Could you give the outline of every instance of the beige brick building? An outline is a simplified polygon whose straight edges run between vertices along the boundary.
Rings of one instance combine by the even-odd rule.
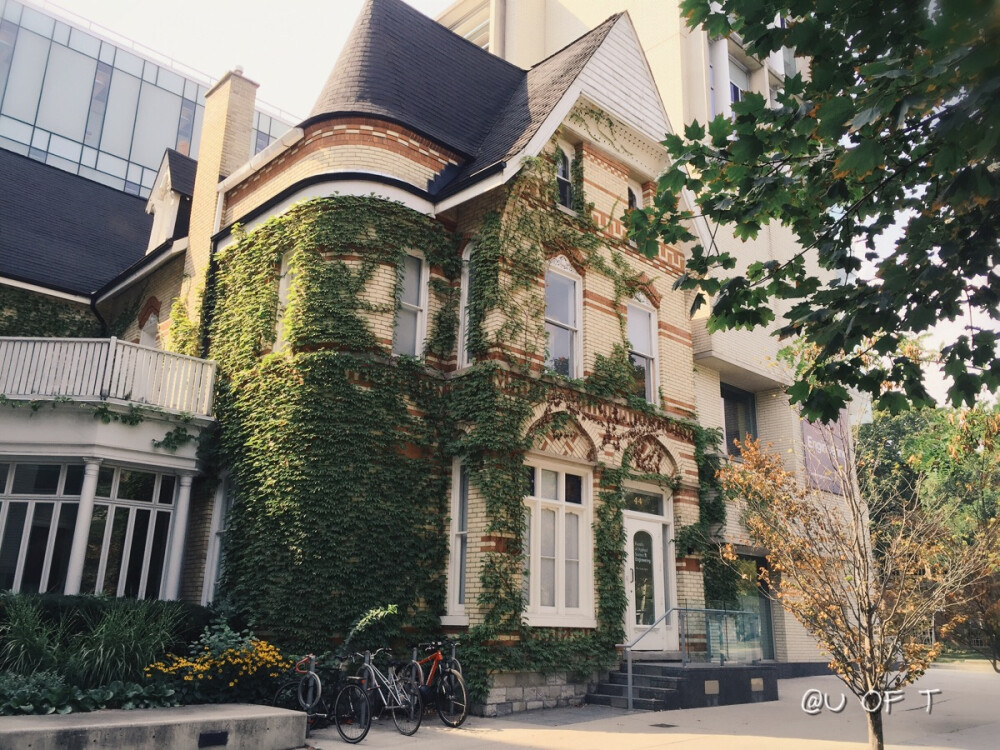
[[[701,522],[696,437],[700,428],[721,428],[730,439],[751,431],[789,455],[789,464],[802,473],[802,432],[784,393],[788,378],[775,361],[775,342],[765,334],[707,333],[703,320],[689,318],[690,300],[673,285],[684,269],[684,248],[661,245],[655,257],[641,255],[626,237],[625,212],[649,203],[668,158],[659,141],[674,124],[713,113],[711,91],[727,91],[747,65],[747,87],[780,85],[775,61],[755,64],[729,49],[736,68],[709,64],[726,50],[662,14],[669,4],[641,3],[609,18],[608,3],[459,2],[441,20],[447,26],[487,29],[481,43],[511,62],[486,53],[398,0],[369,0],[310,117],[248,160],[246,145],[254,126],[256,83],[234,69],[207,91],[198,162],[168,151],[151,190],[146,210],[154,215],[148,254],[91,300],[104,318],[127,317],[123,337],[144,346],[207,356],[212,319],[226,311],[228,300],[217,294],[219,273],[241,266],[245,238],[265,233],[270,222],[343,197],[403,210],[452,238],[431,257],[406,243],[375,256],[362,238],[289,245],[267,271],[267,325],[253,345],[257,367],[338,349],[336,332],[303,345],[295,338],[296,266],[305,255],[351,274],[373,267],[355,296],[371,346],[360,353],[380,368],[417,363],[420,377],[444,394],[461,389],[490,367],[499,394],[533,393],[517,437],[527,447],[515,457],[524,479],[522,531],[497,531],[496,488],[486,480],[490,456],[396,436],[400,462],[430,451],[448,486],[428,527],[447,538],[447,555],[426,576],[442,590],[417,602],[452,633],[490,624],[498,588],[520,593],[520,624],[547,637],[614,636],[661,657],[716,658],[723,631],[707,625],[704,576],[696,547],[676,543]],[[252,487],[228,482],[226,464],[191,482],[194,446],[185,447],[185,508],[171,553],[170,594],[206,603],[215,597],[231,506],[258,502]],[[752,611],[751,658],[787,662],[820,661],[815,646],[790,618],[751,591],[738,605]],[[739,257],[779,257],[791,248],[787,237],[765,233]],[[474,431],[461,414],[441,414],[411,400],[406,406],[415,420],[443,419],[458,434]],[[723,534],[744,543],[733,508]],[[239,369],[220,358],[220,375],[228,386]],[[560,686],[553,702],[578,700],[580,691]],[[496,697],[512,710],[529,707],[522,698]],[[746,559],[756,565],[763,552],[743,544]],[[498,564],[508,571],[500,588],[490,572]],[[515,641],[518,629],[505,622],[500,638]],[[261,563],[261,589],[274,572]],[[288,423],[284,437],[294,440],[299,425]],[[325,469],[305,459],[306,473]]]

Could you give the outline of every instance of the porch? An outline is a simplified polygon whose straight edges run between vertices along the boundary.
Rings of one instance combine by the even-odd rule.
[[[212,415],[215,363],[115,339],[61,339],[0,337],[0,590],[67,593],[101,593],[152,598],[178,598],[193,478],[198,474],[197,445],[203,431],[215,422]]]

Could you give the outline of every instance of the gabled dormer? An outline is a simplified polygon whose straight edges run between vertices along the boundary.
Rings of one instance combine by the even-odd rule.
[[[186,156],[172,149],[166,149],[146,206],[146,212],[154,217],[147,250],[148,254],[168,241],[187,236],[188,230],[197,161]]]

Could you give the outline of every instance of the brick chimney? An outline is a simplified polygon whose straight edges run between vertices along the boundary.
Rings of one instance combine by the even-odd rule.
[[[206,94],[205,105],[191,213],[189,235],[190,246],[185,264],[185,272],[188,282],[185,294],[189,318],[196,319],[200,311],[196,309],[199,293],[203,287],[211,252],[211,238],[216,230],[217,203],[218,199],[217,184],[249,160],[257,84],[244,76],[242,68],[238,67],[223,76]]]

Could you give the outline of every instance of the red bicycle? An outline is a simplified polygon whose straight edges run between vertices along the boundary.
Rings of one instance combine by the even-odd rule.
[[[458,727],[465,721],[468,711],[467,691],[461,672],[461,666],[454,654],[458,644],[452,640],[418,644],[413,649],[413,660],[422,670],[420,676],[421,692],[425,705],[433,704],[445,726]],[[430,654],[422,659],[417,659],[419,648]],[[444,646],[450,647],[450,657],[445,657],[441,651]],[[422,672],[429,663],[426,680]]]

